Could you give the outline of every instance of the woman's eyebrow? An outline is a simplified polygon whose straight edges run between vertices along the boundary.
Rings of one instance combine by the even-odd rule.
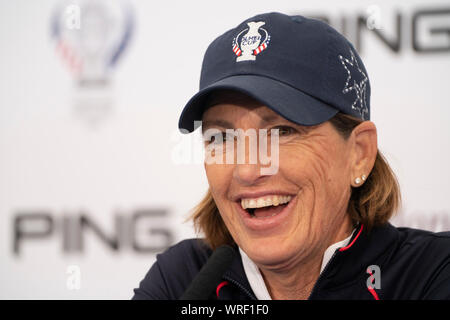
[[[284,120],[285,119],[280,119],[280,116],[276,115],[265,115],[267,116],[262,116],[260,121],[260,125],[263,125],[271,123],[282,120]]]

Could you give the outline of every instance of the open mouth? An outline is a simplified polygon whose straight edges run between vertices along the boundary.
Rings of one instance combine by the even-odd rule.
[[[241,207],[253,218],[262,219],[269,218],[274,216],[281,212],[288,204],[291,200],[293,196],[281,195],[269,195],[264,197],[256,198],[242,198],[240,202]]]

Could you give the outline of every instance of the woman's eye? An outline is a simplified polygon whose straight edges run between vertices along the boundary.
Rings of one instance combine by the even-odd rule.
[[[217,143],[225,142],[226,140],[226,135],[223,131],[222,133],[217,134],[213,136],[213,138],[212,142]]]
[[[232,139],[232,137],[230,137],[230,135],[225,132],[221,132],[219,133],[218,133],[211,135],[209,139],[207,137],[206,141],[209,145],[211,143],[215,144],[218,144],[225,143],[228,139]]]
[[[272,129],[278,129],[279,136],[287,136],[296,132],[297,131],[293,128],[288,126],[278,126]]]

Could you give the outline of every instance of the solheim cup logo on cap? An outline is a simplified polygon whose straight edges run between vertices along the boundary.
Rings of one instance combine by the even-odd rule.
[[[368,79],[367,75],[364,72],[359,66],[358,62],[352,50],[350,48],[350,59],[346,58],[341,55],[339,57],[341,63],[345,69],[347,73],[347,78],[343,90],[343,94],[347,94],[352,91],[356,92],[355,93],[356,97],[351,107],[353,110],[357,110],[360,113],[363,120],[367,120],[366,119],[365,115],[368,114],[368,110],[366,102],[366,86]]]
[[[233,51],[237,57],[235,62],[248,61],[252,61],[256,60],[256,56],[267,48],[270,41],[270,36],[265,28],[260,28],[266,23],[262,21],[256,22],[247,22],[248,27],[241,31],[239,33],[233,40],[232,45]],[[261,29],[262,35],[259,32]]]

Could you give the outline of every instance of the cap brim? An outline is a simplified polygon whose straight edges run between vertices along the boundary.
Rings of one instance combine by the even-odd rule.
[[[202,120],[205,100],[211,92],[222,89],[235,90],[248,95],[271,109],[286,119],[300,125],[310,126],[319,124],[328,120],[337,114],[338,110],[323,102],[295,88],[270,78],[254,75],[238,75],[225,78],[214,83],[206,87],[201,90],[191,98],[182,111],[179,121],[179,129],[184,133],[193,131],[197,129],[198,125],[194,127],[194,120]]]

